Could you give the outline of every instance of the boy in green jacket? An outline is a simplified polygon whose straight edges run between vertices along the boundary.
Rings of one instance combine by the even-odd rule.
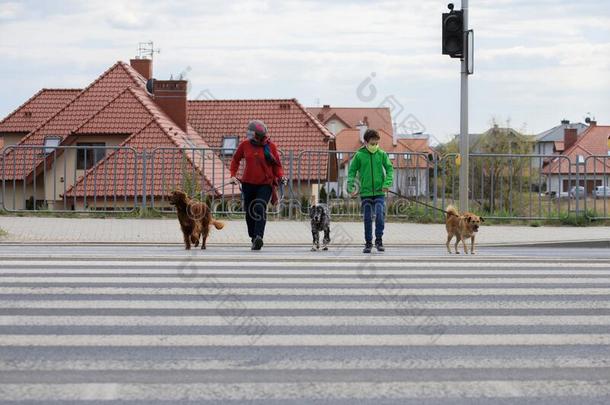
[[[362,253],[371,253],[372,247],[372,214],[375,213],[375,245],[377,250],[381,252],[385,251],[382,240],[384,228],[385,204],[385,194],[393,184],[393,167],[387,153],[379,148],[380,136],[376,130],[368,129],[363,137],[366,144],[356,152],[351,161],[348,173],[347,190],[353,198],[360,193],[361,205],[364,219],[365,241],[365,247]],[[360,186],[359,190],[354,190],[354,181],[357,173]]]

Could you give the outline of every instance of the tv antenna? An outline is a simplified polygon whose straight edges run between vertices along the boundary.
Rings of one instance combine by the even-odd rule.
[[[160,54],[161,50],[159,48],[155,49],[154,46],[153,41],[149,41],[147,42],[140,42],[138,48],[138,54],[137,58],[140,59],[150,59],[152,60],[155,53]]]

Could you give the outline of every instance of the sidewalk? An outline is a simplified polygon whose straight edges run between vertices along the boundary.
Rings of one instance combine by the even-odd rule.
[[[0,218],[0,228],[8,232],[8,235],[0,237],[0,243],[104,243],[127,244],[137,243],[146,244],[182,244],[182,237],[177,219],[116,219],[12,217],[4,217]],[[558,244],[610,246],[610,227],[549,227],[503,226],[482,226],[476,241],[481,245],[517,245]],[[445,225],[439,224],[387,223],[384,242],[389,245],[444,245],[446,238]],[[312,242],[309,222],[285,221],[271,221],[266,224],[265,244],[292,245],[307,245]],[[212,229],[208,244],[238,245],[249,244],[245,222],[241,220],[225,221],[225,228],[220,231]],[[359,222],[334,222],[331,227],[332,245],[361,245],[363,241],[363,225]]]

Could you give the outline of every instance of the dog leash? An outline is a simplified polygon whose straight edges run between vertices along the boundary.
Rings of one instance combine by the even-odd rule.
[[[232,183],[228,181],[219,185],[219,186],[213,188],[209,190],[209,192],[216,191],[218,191],[218,189],[222,188],[228,185],[232,185],[236,184],[239,188],[241,192],[242,190],[241,186],[241,182],[238,178],[237,180],[237,183]]]
[[[431,205],[417,200],[417,199],[410,197],[405,196],[395,192],[388,190],[388,193],[390,193],[395,195],[401,198],[403,198],[415,203],[419,204],[444,213],[447,215],[454,215],[452,214],[451,214],[447,211]]]

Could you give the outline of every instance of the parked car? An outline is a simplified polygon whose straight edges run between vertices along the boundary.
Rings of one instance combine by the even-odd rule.
[[[576,198],[578,195],[578,198],[582,198],[586,196],[586,194],[585,187],[581,186],[575,186],[570,189],[569,194],[570,198]]]
[[[594,190],[592,195],[596,198],[610,198],[610,187],[606,186],[597,186]]]
[[[540,193],[540,197],[552,199],[556,199],[569,198],[569,192],[565,191],[561,192],[551,191],[547,191],[543,193]]]

